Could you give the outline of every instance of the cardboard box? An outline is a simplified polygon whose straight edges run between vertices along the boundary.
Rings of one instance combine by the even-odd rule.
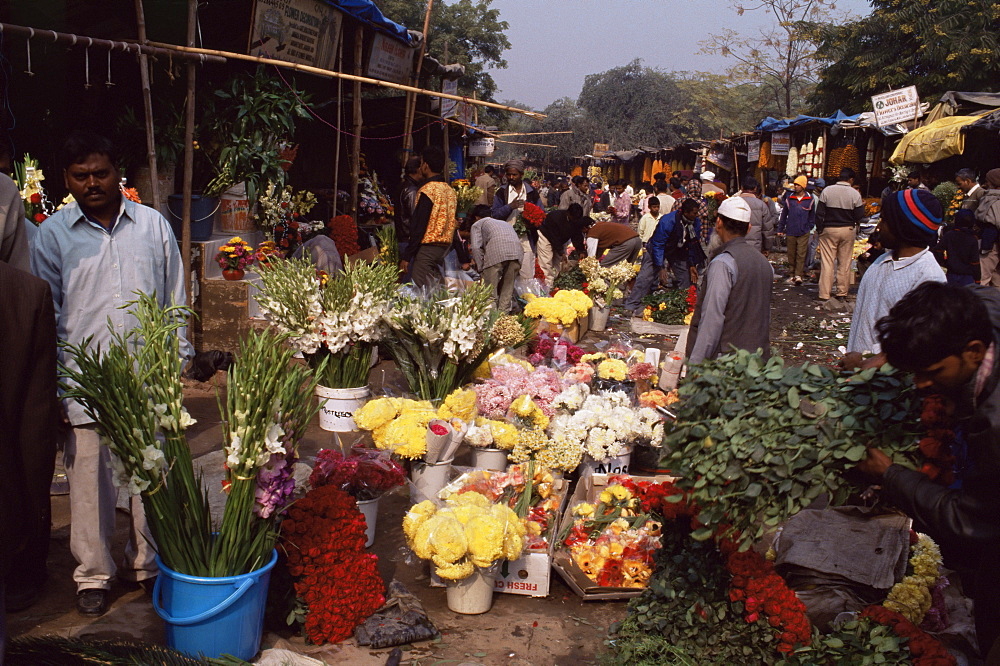
[[[566,549],[557,549],[552,556],[552,567],[566,583],[573,590],[586,601],[625,599],[639,596],[646,588],[621,588],[600,586],[580,570]],[[573,522],[572,509],[579,503],[596,501],[601,492],[607,487],[610,475],[592,475],[580,477],[573,494],[566,505],[560,523],[560,528]],[[662,476],[650,476],[628,475],[635,481],[663,482],[672,480],[676,477]]]
[[[554,338],[558,339],[564,335],[571,343],[575,344],[582,337],[580,323],[580,319],[568,326],[557,324],[553,324],[543,319],[539,319],[535,329],[536,334],[548,331]]]

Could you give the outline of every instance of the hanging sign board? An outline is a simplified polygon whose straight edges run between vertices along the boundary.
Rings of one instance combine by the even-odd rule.
[[[456,116],[456,110],[459,103],[456,99],[441,98],[441,118],[448,118]],[[458,92],[458,83],[457,79],[453,80],[446,79],[442,81],[442,88],[440,92],[457,96]]]
[[[602,157],[606,155],[609,151],[609,144],[595,143],[594,146],[593,153],[592,153],[594,157]]]
[[[494,138],[478,138],[470,141],[469,144],[468,153],[469,157],[483,157],[493,155],[495,148],[495,142]]]
[[[257,0],[254,7],[254,16],[248,52],[252,55],[270,58],[332,70],[335,65],[335,57],[344,15],[324,2],[313,0]]]
[[[916,120],[919,116],[919,97],[915,85],[905,88],[877,95],[871,97],[878,126],[883,127],[903,122]]]
[[[747,158],[748,162],[755,162],[759,161],[760,155],[760,139],[748,140],[747,153]]]
[[[414,56],[416,49],[408,47],[396,40],[381,33],[375,32],[372,42],[366,72],[367,76],[386,81],[403,84],[408,84],[413,67]]]
[[[788,155],[791,141],[789,133],[781,132],[776,132],[771,134],[771,155]]]

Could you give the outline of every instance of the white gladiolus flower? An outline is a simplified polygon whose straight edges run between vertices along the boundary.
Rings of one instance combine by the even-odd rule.
[[[270,454],[285,453],[285,451],[281,438],[286,434],[279,424],[273,424],[268,431],[265,440],[265,449]]]
[[[148,445],[142,450],[143,458],[142,467],[146,470],[160,469],[166,466],[166,461],[162,450],[152,445]]]
[[[135,496],[139,495],[148,488],[150,484],[149,480],[143,478],[135,475],[133,475],[129,480],[127,484],[127,491],[130,495]]]

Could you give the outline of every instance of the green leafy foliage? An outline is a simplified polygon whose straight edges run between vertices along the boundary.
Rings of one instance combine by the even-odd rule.
[[[817,57],[826,62],[812,101],[815,110],[826,113],[835,110],[848,99],[861,100],[873,94],[915,84],[922,98],[933,99],[949,90],[972,91],[996,90],[1000,75],[1000,6],[992,0],[872,0],[873,12],[861,20],[838,24],[812,25],[813,37],[819,41]]]
[[[814,666],[818,664],[848,664],[859,666],[888,665],[904,665],[913,663],[910,653],[906,646],[907,639],[896,635],[890,628],[865,618],[845,622],[829,634],[815,634],[811,645],[800,648],[787,657],[777,662],[778,666]]]
[[[554,281],[554,288],[558,289],[573,290],[579,290],[586,281],[586,278],[579,266],[574,266],[568,270],[562,272]]]
[[[809,364],[787,368],[778,356],[764,362],[759,355],[742,350],[696,366],[678,391],[682,401],[674,406],[678,418],[663,440],[667,453],[660,464],[680,477],[676,485],[689,492],[700,509],[699,519],[706,527],[692,535],[697,539],[707,539],[721,527],[731,525],[744,549],[826,492],[834,504],[844,503],[853,488],[844,475],[866,456],[866,446],[877,446],[896,461],[905,464],[916,451],[913,438],[917,431],[919,399],[904,375],[890,368],[874,368],[849,376],[840,376],[827,367]]]
[[[612,630],[613,638],[607,642],[612,651],[603,661],[608,664],[662,665],[683,666],[694,664],[705,666],[740,664],[773,664],[777,659],[777,637],[765,619],[749,624],[744,620],[742,602],[731,603],[728,598],[729,576],[715,543],[693,541],[687,528],[679,523],[665,525],[663,544],[657,558],[657,572],[644,592],[629,603],[627,618]]]
[[[668,290],[648,295],[642,299],[643,305],[653,308],[651,315],[654,322],[671,325],[682,325],[689,311],[687,300],[687,292],[682,290]]]

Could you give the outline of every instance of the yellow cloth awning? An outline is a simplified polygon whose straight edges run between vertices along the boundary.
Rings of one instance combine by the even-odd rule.
[[[941,118],[908,133],[902,138],[890,159],[891,164],[916,163],[933,163],[955,155],[961,154],[964,150],[965,135],[961,132],[961,128],[979,119],[982,114],[970,116],[950,116]]]

